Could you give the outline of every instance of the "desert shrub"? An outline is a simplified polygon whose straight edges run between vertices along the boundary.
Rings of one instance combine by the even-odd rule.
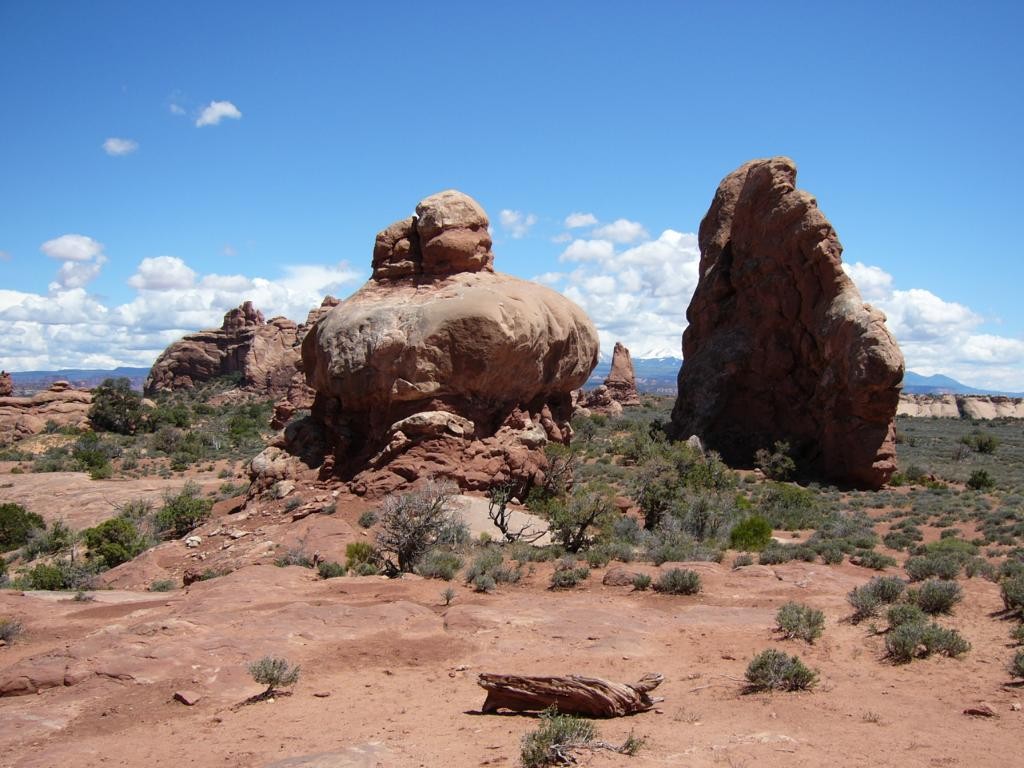
[[[124,517],[116,517],[105,521],[97,526],[86,529],[81,533],[89,550],[88,557],[100,561],[106,568],[113,568],[135,557],[147,548],[148,542],[132,521]]]
[[[45,528],[44,519],[39,515],[28,511],[21,505],[14,503],[1,503],[0,508],[0,552],[7,551],[23,546],[28,542],[31,532]]]
[[[667,515],[678,499],[681,491],[682,480],[675,465],[663,455],[656,455],[649,458],[639,466],[633,476],[629,489],[632,496],[644,517],[644,527],[649,530],[655,529]]]
[[[590,568],[601,568],[607,565],[611,558],[605,547],[596,547],[589,550],[585,553],[585,558]]]
[[[1011,661],[1009,670],[1011,675],[1014,677],[1024,678],[1024,650],[1018,650]]]
[[[170,579],[163,579],[159,580],[155,580],[150,584],[149,589],[150,592],[166,592],[174,590],[177,585],[175,581]]]
[[[751,565],[754,563],[753,556],[749,553],[744,552],[736,556],[733,561],[732,567],[734,569]]]
[[[848,593],[847,598],[848,602],[854,610],[851,620],[856,624],[867,618],[874,617],[884,603],[877,594],[866,585],[862,586],[856,587]]]
[[[9,645],[23,632],[23,626],[19,620],[7,617],[0,617],[0,640]]]
[[[352,569],[352,573],[358,576],[367,576],[378,575],[380,571],[379,567],[374,562],[360,562]]]
[[[951,612],[954,605],[962,600],[962,590],[957,582],[937,579],[931,579],[923,583],[919,588],[908,595],[908,599],[922,609],[925,613],[934,614],[942,613],[947,614]]]
[[[837,565],[842,563],[846,555],[839,546],[831,545],[820,547],[818,551],[824,562],[829,565]]]
[[[891,605],[887,613],[887,620],[890,628],[894,628],[907,623],[923,623],[926,619],[926,615],[917,605],[906,603]]]
[[[823,521],[823,512],[814,492],[795,485],[773,482],[761,496],[757,504],[758,513],[764,517],[774,529],[792,530],[817,527]]]
[[[940,540],[932,542],[924,546],[924,552],[929,555],[945,555],[953,558],[962,563],[971,557],[976,556],[979,548],[973,543],[956,537],[956,531],[952,531],[951,535],[947,536],[950,531],[943,531]]]
[[[378,520],[378,516],[376,512],[372,510],[366,510],[358,517],[358,523],[362,528],[367,529],[371,528]]]
[[[465,578],[467,583],[471,583],[477,576],[484,574],[489,574],[502,565],[503,561],[503,556],[501,550],[494,548],[487,548],[476,556],[470,564],[466,571]]]
[[[633,576],[632,585],[635,590],[641,591],[645,591],[651,587],[652,579],[650,575],[643,573],[638,573]]]
[[[713,545],[698,541],[683,529],[678,519],[674,517],[666,518],[658,529],[648,534],[644,543],[646,559],[650,560],[656,564],[667,562],[692,561],[708,561],[721,562],[723,555],[722,551]]]
[[[884,577],[875,577],[870,580],[865,587],[877,596],[882,604],[889,604],[897,602],[902,596],[906,587],[905,582],[898,578],[893,576],[888,576]]]
[[[62,520],[56,520],[46,529],[34,529],[31,533],[28,541],[22,549],[22,554],[26,560],[32,560],[40,555],[60,553],[70,548],[76,539],[76,533]]]
[[[973,578],[977,576],[991,580],[996,579],[996,570],[994,566],[982,557],[972,557],[964,563],[964,567],[965,575],[969,578]]]
[[[757,552],[763,550],[772,541],[772,528],[769,522],[763,517],[759,515],[752,515],[742,520],[733,527],[730,533],[730,548],[750,552]]]
[[[755,656],[746,669],[747,690],[751,692],[776,690],[787,691],[807,690],[813,686],[817,679],[817,674],[805,666],[797,656],[790,656],[775,649],[768,649]]]
[[[598,485],[578,487],[566,500],[555,499],[548,506],[547,512],[552,538],[568,552],[577,552],[590,547],[594,543],[595,531],[610,526],[617,512],[613,502],[613,493],[609,487]]]
[[[995,482],[987,470],[983,469],[973,471],[966,482],[967,489],[976,490],[982,490],[980,491],[990,490],[995,487]]]
[[[292,665],[284,658],[269,656],[265,656],[260,659],[248,665],[248,670],[255,682],[268,686],[260,697],[269,697],[281,688],[293,686],[298,680],[300,673],[300,666]]]
[[[922,581],[926,579],[936,577],[944,579],[955,579],[961,569],[961,563],[956,556],[946,553],[937,553],[908,558],[904,566],[911,581]]]
[[[754,460],[755,466],[763,472],[766,477],[772,480],[781,481],[789,480],[796,471],[796,465],[790,455],[790,445],[784,441],[776,441],[772,450],[761,448],[756,451]]]
[[[1010,611],[1020,611],[1024,610],[1024,573],[1015,575],[1004,578],[1000,583],[1000,590],[1005,610]]]
[[[427,552],[421,559],[416,567],[417,573],[426,578],[435,578],[447,581],[453,579],[463,564],[462,558],[457,554],[447,550],[435,548]]]
[[[380,507],[381,527],[377,535],[377,547],[383,553],[393,555],[395,559],[386,558],[386,564],[389,570],[401,572],[411,572],[422,556],[436,544],[444,527],[452,518],[451,503],[455,490],[451,484],[430,479],[420,488],[399,496],[393,495],[386,497]]]
[[[614,560],[626,563],[631,562],[635,559],[635,552],[632,544],[622,540],[612,540],[600,544],[591,551],[598,552],[601,556],[605,558],[605,563]]]
[[[332,561],[320,561],[317,566],[317,570],[320,577],[324,579],[330,579],[345,576],[347,569],[343,564]]]
[[[56,560],[52,563],[39,563],[25,573],[23,579],[25,588],[35,590],[62,591],[86,589],[91,587],[94,574],[86,568],[69,560]]]
[[[788,602],[779,608],[776,616],[777,630],[781,632],[786,639],[802,639],[809,643],[813,643],[823,632],[825,618],[824,612],[796,602]]]
[[[801,560],[807,562],[814,562],[817,557],[817,552],[807,544],[780,544],[774,542],[760,552],[758,560],[760,564],[769,565],[786,563],[795,560]]]
[[[575,587],[582,581],[589,577],[589,568],[585,566],[577,566],[571,558],[566,557],[558,562],[553,572],[550,585],[552,589],[565,589]]]
[[[495,591],[497,585],[496,581],[491,575],[484,573],[480,573],[471,582],[475,592],[488,593]]]
[[[585,719],[571,715],[559,715],[556,710],[549,710],[542,714],[539,729],[525,735],[521,747],[520,759],[524,768],[538,768],[558,764],[564,764],[566,760],[563,755],[574,747],[585,746],[596,739],[596,731],[593,724]]]
[[[174,538],[182,538],[209,518],[213,504],[212,500],[203,498],[199,487],[196,483],[189,481],[178,494],[165,493],[162,507],[154,516],[154,526],[157,533]]]
[[[885,642],[887,654],[895,663],[906,663],[916,658],[922,658],[935,654],[955,657],[967,652],[970,648],[970,643],[954,630],[941,627],[934,623],[927,624],[919,621],[909,621],[896,626],[887,634]]]
[[[368,542],[360,541],[355,542],[351,542],[346,545],[346,567],[351,570],[355,570],[360,566],[367,563],[373,564],[377,558],[377,554],[373,545]]]
[[[274,560],[274,565],[281,568],[292,566],[297,566],[307,568],[314,568],[314,563],[312,557],[300,546],[295,546],[288,549]]]
[[[661,574],[654,584],[654,590],[661,593],[690,595],[698,593],[701,589],[701,581],[699,576],[695,571],[688,569],[673,568]]]
[[[896,560],[892,557],[878,552],[874,550],[859,550],[849,559],[852,564],[876,570],[883,570],[896,565]]]
[[[128,435],[134,434],[143,422],[144,416],[141,394],[132,390],[130,380],[126,378],[108,378],[92,391],[92,402],[88,414],[89,420],[94,429]]]

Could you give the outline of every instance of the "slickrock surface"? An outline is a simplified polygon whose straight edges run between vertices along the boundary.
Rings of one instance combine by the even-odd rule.
[[[903,358],[881,312],[862,302],[859,292],[840,266],[842,249],[836,233],[809,193],[796,188],[796,166],[789,158],[777,157],[747,163],[724,178],[698,231],[701,254],[699,282],[687,312],[688,326],[683,335],[684,364],[678,378],[678,395],[672,418],[678,438],[695,434],[732,465],[750,465],[756,451],[782,439],[790,443],[798,468],[807,476],[870,488],[880,487],[895,470],[894,420],[904,368]]]
[[[47,423],[51,422],[59,427],[84,425],[87,421],[88,412],[91,405],[91,395],[90,391],[73,389],[67,382],[56,382],[47,390],[28,397],[0,397],[0,445],[43,432]]]

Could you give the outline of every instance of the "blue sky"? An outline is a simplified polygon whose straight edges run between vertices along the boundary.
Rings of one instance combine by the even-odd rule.
[[[686,306],[696,278],[694,233],[721,177],[748,159],[784,153],[797,160],[800,186],[814,193],[845,244],[845,258],[866,299],[884,308],[913,370],[951,374],[970,383],[1024,391],[1024,318],[1018,297],[1024,270],[1017,223],[1022,221],[1022,63],[1015,49],[1024,14],[1016,3],[855,3],[641,3],[562,2],[498,4],[197,3],[0,1],[0,169],[0,366],[14,369],[149,363],[164,345],[186,331],[217,324],[224,310],[251,295],[264,310],[300,319],[325,291],[346,296],[366,278],[374,234],[432,192],[454,186],[476,197],[491,214],[498,270],[549,282],[589,310],[607,344],[621,337],[638,353],[678,352]]]

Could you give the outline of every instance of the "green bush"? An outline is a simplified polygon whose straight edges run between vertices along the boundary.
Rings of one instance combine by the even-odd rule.
[[[376,550],[371,543],[360,541],[351,542],[346,545],[346,567],[350,570],[355,570],[361,565],[367,563],[374,563],[377,558]]]
[[[755,656],[746,669],[745,677],[748,684],[747,688],[749,692],[778,690],[785,691],[807,690],[813,686],[817,680],[817,674],[805,666],[797,656],[790,656],[775,649],[768,649]]]
[[[788,602],[779,608],[776,616],[777,630],[781,632],[786,639],[801,639],[812,644],[822,634],[825,620],[824,612],[796,602]]]
[[[1020,650],[1015,653],[1010,665],[1010,673],[1013,677],[1024,678],[1024,650]]]
[[[0,552],[10,551],[24,545],[28,542],[31,532],[46,528],[43,518],[38,514],[29,512],[21,505],[14,503],[1,503],[0,508]]]
[[[967,489],[975,490],[979,490],[983,491],[995,488],[995,482],[987,470],[983,469],[973,471],[966,482]]]
[[[7,617],[0,617],[0,640],[9,645],[23,632],[23,626],[19,620]]]
[[[732,568],[736,569],[747,566],[752,565],[754,562],[753,556],[748,553],[741,553],[735,557],[732,564]]]
[[[769,484],[759,500],[757,506],[759,514],[763,516],[774,529],[794,530],[817,527],[824,519],[823,511],[816,492],[794,485],[774,482]]]
[[[585,746],[596,739],[596,730],[590,721],[571,715],[560,715],[553,709],[542,714],[539,728],[523,737],[520,757],[523,768],[542,768],[552,765],[565,763],[564,753],[574,747]]]
[[[317,566],[318,573],[321,578],[326,579],[341,577],[347,573],[347,568],[342,564],[331,561],[320,561]]]
[[[165,493],[163,505],[154,518],[154,526],[158,534],[176,538],[185,536],[209,518],[213,504],[212,500],[202,498],[200,488],[196,483],[189,481],[178,494]]]
[[[49,554],[57,554],[70,548],[76,539],[76,533],[62,520],[55,520],[47,530],[34,529],[31,533],[29,539],[21,552],[26,560],[32,560],[40,555]]]
[[[443,532],[452,519],[452,500],[456,490],[450,483],[431,480],[408,493],[387,496],[380,506],[380,527],[377,534],[377,548],[385,558],[385,564],[389,572],[412,572],[422,557],[440,541]],[[390,559],[389,555],[394,555],[394,560]]]
[[[772,534],[773,530],[769,522],[763,517],[759,515],[752,515],[739,522],[730,533],[730,548],[748,552],[759,552],[769,545],[772,540]]]
[[[884,577],[874,577],[867,583],[866,588],[873,592],[882,604],[889,604],[897,602],[903,595],[906,585],[901,579],[891,576]]]
[[[922,581],[929,578],[936,577],[949,580],[957,578],[962,566],[960,560],[953,554],[940,552],[908,558],[905,564],[905,570],[912,581]]]
[[[490,575],[485,573],[480,573],[471,582],[475,592],[488,593],[492,592],[496,589],[497,583],[495,579]]]
[[[582,581],[589,577],[589,568],[586,566],[576,566],[574,561],[567,557],[557,563],[551,579],[551,589],[568,589],[576,586]]]
[[[132,390],[130,380],[126,378],[108,378],[92,391],[92,402],[88,414],[89,420],[94,429],[128,435],[135,433],[143,422],[144,416],[141,394]]]
[[[1003,601],[1005,610],[1010,611],[1020,611],[1024,610],[1024,573],[1020,573],[1003,579],[1000,583],[1001,596]]]
[[[962,600],[962,590],[957,582],[933,579],[923,583],[921,587],[908,596],[910,600],[928,614],[950,613],[954,605]]]
[[[661,574],[654,584],[654,590],[660,593],[690,595],[698,593],[701,589],[701,579],[695,571],[688,569],[673,568]]]
[[[367,529],[371,528],[378,520],[378,516],[376,512],[372,510],[368,510],[359,515],[358,523],[362,528]]]
[[[633,588],[638,591],[645,591],[651,587],[652,579],[650,575],[643,573],[638,573],[634,575],[632,582]]]
[[[955,630],[944,628],[934,623],[929,624],[911,621],[896,626],[886,636],[886,654],[896,663],[906,663],[916,658],[922,658],[935,654],[955,657],[967,652],[971,645]]]
[[[93,574],[87,569],[68,560],[59,560],[52,563],[39,563],[27,572],[24,577],[25,588],[33,590],[61,591],[86,589],[91,587],[93,580]]]
[[[850,562],[855,565],[876,570],[882,570],[896,565],[896,560],[892,557],[878,552],[874,550],[859,550],[850,558]]]
[[[160,580],[156,580],[151,583],[149,587],[149,592],[165,592],[174,590],[177,586],[176,581],[169,579],[164,579]]]
[[[905,603],[900,603],[890,607],[887,614],[887,620],[890,628],[894,628],[906,623],[922,623],[926,621],[926,615],[917,605]]]
[[[790,446],[788,442],[782,441],[776,441],[771,451],[763,448],[756,451],[754,465],[763,472],[766,477],[772,480],[783,481],[790,479],[796,471],[796,464],[790,456]]]
[[[109,569],[132,559],[146,549],[148,543],[132,521],[123,517],[114,517],[94,527],[84,530],[82,534],[89,550],[88,557],[97,560]]]
[[[286,659],[270,656],[266,656],[248,665],[248,670],[255,682],[268,686],[261,696],[266,697],[273,695],[279,688],[292,686],[298,681],[300,673],[300,667],[291,665]]]
[[[426,578],[435,578],[449,581],[453,579],[463,564],[462,558],[457,554],[447,550],[435,548],[427,552],[419,562],[416,569],[418,574]]]

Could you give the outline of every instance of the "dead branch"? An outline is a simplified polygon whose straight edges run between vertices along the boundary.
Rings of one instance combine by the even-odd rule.
[[[649,673],[634,684],[615,683],[601,679],[574,675],[566,676],[532,677],[483,673],[476,682],[488,692],[481,711],[489,714],[500,709],[516,711],[542,711],[554,706],[559,713],[598,717],[617,717],[647,711],[664,699],[652,697],[648,694],[663,682],[662,674]]]

